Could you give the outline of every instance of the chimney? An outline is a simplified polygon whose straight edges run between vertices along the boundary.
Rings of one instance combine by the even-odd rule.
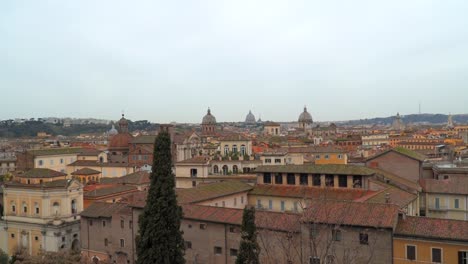
[[[390,194],[389,193],[385,193],[385,203],[389,204],[390,202]]]

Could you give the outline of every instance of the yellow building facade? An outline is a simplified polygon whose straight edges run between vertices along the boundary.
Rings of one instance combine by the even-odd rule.
[[[8,255],[13,255],[21,251],[26,251],[27,254],[36,255],[42,250],[55,252],[64,249],[75,249],[79,248],[79,214],[83,209],[83,196],[82,185],[76,181],[72,180],[58,180],[39,184],[24,184],[17,182],[6,183],[3,187],[3,194],[4,216],[0,222],[0,248],[5,251]]]

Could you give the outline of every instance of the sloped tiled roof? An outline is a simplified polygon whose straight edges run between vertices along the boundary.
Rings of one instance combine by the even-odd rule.
[[[234,134],[226,136],[220,138],[219,141],[246,141],[250,140],[246,137],[240,134]]]
[[[76,161],[66,166],[74,166],[93,167],[132,167],[127,164],[129,163],[113,163],[107,162],[101,163],[97,161],[91,160],[76,160]]]
[[[78,153],[82,152],[82,148],[52,148],[50,149],[27,150],[28,153],[33,155],[34,156],[39,156],[56,155],[75,154],[80,154]]]
[[[136,185],[150,183],[150,173],[145,171],[139,171],[134,173],[128,174],[118,178],[119,179],[115,182],[122,184],[134,184]]]
[[[96,189],[95,190],[86,192],[83,196],[86,198],[87,197],[97,197],[106,196],[133,191],[137,191],[137,189],[135,186],[125,185],[117,185],[112,187]]]
[[[370,203],[323,200],[318,200],[320,201],[311,203],[305,210],[303,220],[316,223],[320,223],[341,225],[366,227],[385,228],[395,228],[397,223],[399,207],[395,205],[387,204]]]
[[[184,189],[177,189],[177,198],[179,203],[192,203],[199,202],[225,196],[247,191],[253,188],[251,185],[238,181],[232,180],[234,181],[226,181],[209,184],[205,185],[201,185],[194,188]]]
[[[414,151],[408,149],[403,147],[396,147],[392,149],[390,149],[388,150],[371,157],[367,159],[368,161],[374,159],[390,152],[395,152],[399,154],[403,155],[412,159],[418,160],[418,161],[422,162],[428,158],[424,155]]]
[[[99,174],[102,172],[93,169],[87,168],[84,168],[80,169],[76,171],[71,173],[71,175],[92,175]]]
[[[277,165],[261,166],[257,167],[256,172],[284,173],[299,173],[322,174],[355,175],[359,175],[370,176],[375,173],[373,170],[366,167],[353,165],[331,164],[317,165]]]
[[[445,180],[429,179],[420,179],[419,181],[422,187],[423,191],[429,193],[452,194],[457,194],[468,195],[468,178],[464,179],[464,178],[453,177]]]
[[[424,217],[417,217],[407,216],[406,219],[399,219],[397,227],[395,231],[395,235],[400,236],[405,236],[426,238],[450,240],[468,241],[468,221],[458,220],[444,219],[440,219]]]
[[[83,217],[96,218],[102,217],[103,218],[108,218],[112,217],[113,214],[117,213],[129,205],[122,203],[112,203],[98,202],[94,202],[88,207],[83,211],[79,214]]]
[[[349,201],[354,200],[365,197],[376,193],[378,192],[360,189],[336,188],[308,187],[298,186],[276,185],[268,185],[256,185],[249,193],[250,195],[265,196],[287,197],[290,198],[318,199],[344,200]]]
[[[78,182],[74,180],[64,179],[60,179],[62,180],[57,180],[41,183],[43,184],[25,184],[18,182],[14,181],[10,182],[4,184],[5,188],[12,187],[32,188],[35,189],[49,188],[53,189],[58,188],[62,188],[66,189],[68,187],[74,182],[78,183]]]
[[[386,203],[387,193],[389,199],[389,203],[397,205],[401,208],[403,208],[416,199],[417,199],[417,195],[410,193],[396,187],[378,182],[377,184],[380,184],[386,187],[385,189],[378,192],[368,198],[364,197],[361,201],[372,203]]]
[[[380,175],[393,182],[395,182],[401,184],[414,190],[420,191],[421,190],[421,186],[418,183],[399,176],[384,170],[379,169],[375,168],[370,168],[375,172],[377,176],[381,176]]]
[[[191,204],[189,205],[183,205],[184,219],[189,219],[209,222],[230,224],[240,226],[242,222],[243,209],[239,209],[219,207],[204,206]],[[256,211],[255,217],[257,228],[264,228],[274,230],[279,230],[299,232],[300,230],[300,217],[298,214],[288,213],[283,213],[263,211]]]
[[[35,168],[22,173],[16,173],[15,176],[25,178],[49,178],[62,177],[68,175],[65,173],[49,169],[43,168]]]

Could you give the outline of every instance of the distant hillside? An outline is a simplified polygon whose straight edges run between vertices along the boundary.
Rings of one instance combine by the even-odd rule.
[[[405,124],[413,123],[443,124],[446,124],[448,119],[448,115],[440,114],[412,114],[408,115],[402,116],[402,119]],[[374,124],[389,125],[393,123],[395,116],[388,117],[382,117],[366,119],[345,121],[339,123],[347,125],[370,125]],[[462,114],[458,115],[453,115],[453,120],[455,124],[468,124],[468,114]]]

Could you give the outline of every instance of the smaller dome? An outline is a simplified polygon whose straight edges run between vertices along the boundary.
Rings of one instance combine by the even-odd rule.
[[[118,134],[118,132],[114,125],[112,125],[112,128],[108,131],[108,135],[112,136]]]
[[[202,122],[203,125],[212,125],[216,124],[216,119],[211,113],[210,109],[208,108],[207,114],[203,117]]]
[[[256,123],[256,121],[255,117],[249,109],[249,112],[247,116],[246,115],[245,123],[252,124]]]
[[[298,121],[298,122],[302,123],[311,124],[313,123],[313,120],[311,114],[308,112],[306,107],[304,107],[304,111],[300,114]]]

